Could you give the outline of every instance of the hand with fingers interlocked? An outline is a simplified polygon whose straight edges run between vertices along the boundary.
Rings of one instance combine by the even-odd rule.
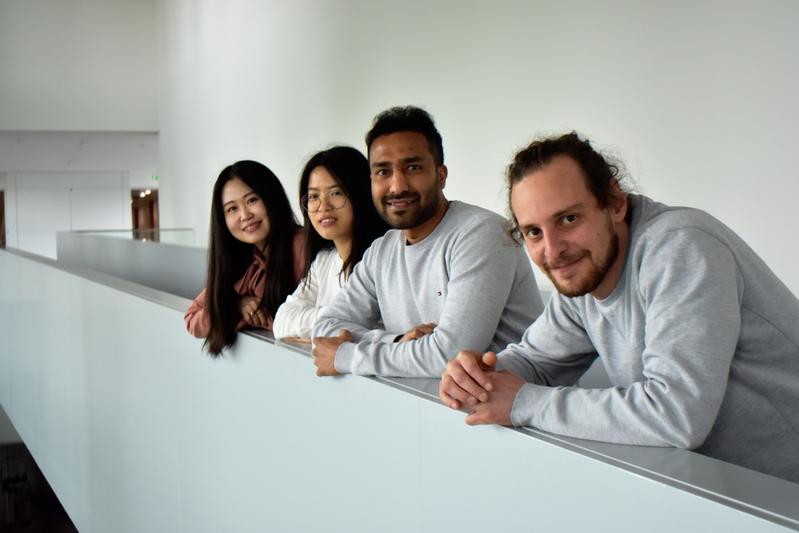
[[[239,309],[244,321],[250,326],[261,328],[266,328],[268,321],[267,313],[260,307],[261,303],[261,298],[250,296],[242,296],[239,301]]]
[[[442,402],[454,409],[464,408],[470,413],[466,419],[467,424],[473,425],[494,423],[504,425],[511,425],[511,411],[515,398],[525,381],[513,373],[505,371],[498,372],[494,370],[497,360],[495,352],[462,351],[454,359],[449,362],[441,378],[439,396]]]

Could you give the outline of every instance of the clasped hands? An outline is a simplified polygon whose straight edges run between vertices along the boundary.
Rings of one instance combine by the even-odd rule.
[[[511,409],[518,392],[525,383],[523,379],[511,372],[494,370],[497,360],[496,354],[492,352],[483,353],[472,351],[462,351],[448,363],[440,381],[439,396],[444,404],[454,409],[464,408],[470,413],[465,420],[468,425],[491,424],[511,425]]]
[[[252,327],[264,328],[268,327],[268,320],[267,313],[261,309],[261,298],[250,296],[242,296],[239,301],[239,310],[245,323]]]

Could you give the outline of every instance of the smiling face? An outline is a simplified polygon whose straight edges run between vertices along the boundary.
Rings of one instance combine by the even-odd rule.
[[[233,237],[240,241],[254,245],[263,252],[269,236],[270,228],[266,207],[262,199],[248,185],[238,178],[233,178],[225,183],[221,195],[222,207],[227,227]]]
[[[530,257],[546,274],[560,293],[571,298],[589,293],[598,298],[605,298],[611,293],[620,276],[627,245],[627,226],[625,219],[627,208],[626,194],[621,193],[614,197],[606,208],[599,207],[596,199],[586,186],[586,179],[580,166],[570,157],[558,156],[540,169],[530,173],[513,185],[511,192],[511,207]]]
[[[377,137],[372,143],[369,152],[369,156],[372,184],[372,194],[375,206],[384,220],[396,229],[411,229],[419,227],[437,215],[445,201],[443,193],[447,172],[445,166],[436,164],[427,139],[422,133],[410,131],[401,131]]]
[[[307,195],[308,216],[313,227],[322,238],[334,241],[337,245],[342,242],[351,240],[353,228],[353,212],[352,205],[343,188],[336,178],[324,166],[318,166],[312,170],[309,176]]]

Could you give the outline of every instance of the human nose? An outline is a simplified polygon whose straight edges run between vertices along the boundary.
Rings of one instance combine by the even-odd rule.
[[[544,232],[543,239],[545,260],[549,263],[555,261],[563,252],[566,248],[566,244],[565,242],[556,231]]]
[[[409,187],[407,177],[403,169],[395,169],[392,174],[389,191],[390,194],[395,195],[408,191]]]
[[[329,195],[321,195],[319,199],[320,203],[319,204],[318,211],[325,211],[333,209],[331,201]]]
[[[245,203],[241,208],[239,211],[240,216],[240,220],[246,220],[252,217],[254,215],[253,214],[249,206]]]

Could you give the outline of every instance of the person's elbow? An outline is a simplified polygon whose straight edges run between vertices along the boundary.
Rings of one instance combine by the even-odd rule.
[[[205,324],[201,317],[199,319],[191,320],[186,320],[186,328],[189,334],[196,338],[206,338],[208,335],[210,327]]]
[[[710,434],[716,421],[723,397],[698,387],[689,387],[661,382],[650,381],[645,388],[649,413],[647,417],[651,420],[652,440],[665,446],[688,450],[692,450],[702,446]]]
[[[680,449],[691,450],[701,447],[708,437],[714,425],[718,409],[710,408],[705,400],[696,397],[692,402],[669,402],[665,408],[666,412],[663,417],[666,423],[662,431],[661,438],[665,441],[665,445]]]
[[[680,449],[689,450],[693,450],[701,447],[709,435],[709,431],[693,429],[688,429],[684,430],[675,430],[671,432],[671,434],[666,436],[667,440],[668,446]]]

